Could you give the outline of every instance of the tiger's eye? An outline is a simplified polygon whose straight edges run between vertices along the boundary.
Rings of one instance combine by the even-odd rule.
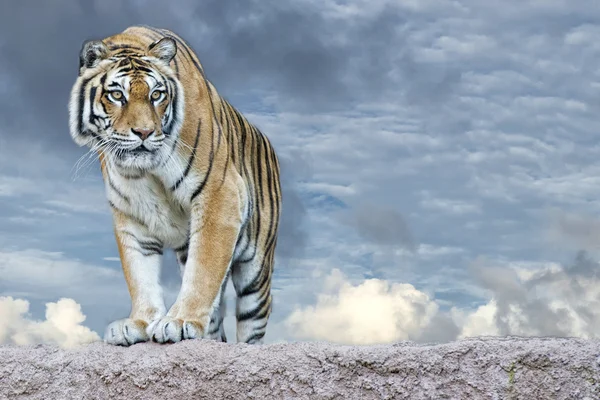
[[[151,96],[152,100],[158,100],[161,96],[163,94],[159,91],[154,91]]]
[[[123,93],[120,91],[113,91],[112,93],[111,91],[111,96],[116,100],[121,100],[123,97]]]

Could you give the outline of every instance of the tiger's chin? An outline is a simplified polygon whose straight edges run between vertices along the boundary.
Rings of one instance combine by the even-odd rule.
[[[110,156],[114,164],[120,169],[127,172],[146,172],[154,169],[160,165],[162,157],[161,158],[161,153],[158,149],[156,150],[132,151],[121,152]]]

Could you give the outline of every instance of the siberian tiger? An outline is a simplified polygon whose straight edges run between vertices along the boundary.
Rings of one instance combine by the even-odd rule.
[[[131,299],[130,317],[111,322],[106,329],[104,339],[107,343],[126,346],[150,340],[161,343],[197,338],[207,338],[226,341],[223,325],[224,311],[224,291],[230,275],[236,292],[237,342],[262,343],[271,311],[271,283],[281,204],[280,170],[277,156],[269,140],[223,97],[208,80],[196,54],[182,38],[170,31],[146,26],[134,26],[106,39],[83,42],[80,53],[79,74],[72,89],[68,108],[70,133],[75,143],[98,153],[107,196],[112,211],[114,230],[124,274]],[[182,281],[180,293],[167,312],[159,279],[163,249],[174,249],[178,260]]]

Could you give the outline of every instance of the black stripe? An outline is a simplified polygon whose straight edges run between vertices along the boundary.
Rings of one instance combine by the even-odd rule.
[[[189,247],[189,239],[185,244],[179,247],[174,249],[175,252],[178,252],[187,251]]]
[[[113,51],[117,50],[126,49],[133,49],[141,51],[143,51],[144,50],[136,46],[133,46],[125,44],[109,44],[108,46],[109,50]]]
[[[255,331],[258,331],[264,329],[265,329],[268,324],[268,320],[265,320],[265,321],[262,325],[253,327],[254,332]]]
[[[264,260],[257,274],[249,284],[239,292],[238,296],[243,297],[254,294],[261,291],[265,285],[268,281],[263,273],[265,269]]]
[[[111,178],[109,173],[107,171],[107,179],[110,187],[118,196],[122,198],[125,202],[130,203],[130,201],[129,197],[123,194],[116,186]]]
[[[245,288],[241,290],[239,296],[245,296],[256,293],[262,290],[263,286],[271,280],[269,273],[273,266],[273,260],[272,258],[276,241],[276,234],[268,239],[267,245],[264,250],[261,266],[257,275],[253,279]],[[245,260],[239,262],[247,262],[252,260],[253,257]],[[265,270],[268,273],[265,275]],[[254,253],[256,254],[256,249]]]
[[[131,237],[138,242],[142,241],[133,233],[127,230],[121,230],[120,232],[125,234]],[[151,240],[145,240],[142,242],[150,243],[157,246],[162,246],[162,243],[157,239],[153,239],[155,240],[149,239]]]
[[[141,249],[150,252],[162,255],[163,253],[163,245],[160,241],[156,240],[140,240],[136,235],[129,231],[123,230],[119,231],[119,232],[126,235],[131,237],[137,242]]]
[[[244,248],[240,253],[240,255],[242,255],[246,253],[252,241],[250,235],[250,230],[251,232],[253,226],[251,218],[249,218],[248,224],[248,228],[244,230],[244,234],[246,234],[247,238],[246,244]],[[247,260],[250,261],[253,257],[254,259],[254,255]],[[246,262],[248,261],[243,261],[241,260],[238,262]],[[253,253],[256,254],[256,252]]]
[[[100,99],[99,103],[105,115],[108,116],[108,113],[104,103],[103,104],[102,99],[105,95],[106,94],[105,83],[107,76],[107,74],[105,74],[101,77],[100,82],[100,91],[101,89]]]
[[[240,125],[241,143],[240,159],[245,179],[248,181],[250,180],[248,171],[246,163],[246,144],[247,134],[245,124],[243,120],[241,115],[234,109],[234,113]]]
[[[151,74],[155,72],[151,69],[144,66],[136,66],[135,69],[139,71],[145,72],[149,74]]]
[[[79,96],[78,106],[79,118],[80,116],[78,123],[78,132],[82,134],[84,134],[83,129],[83,121],[84,109],[85,99],[86,87],[91,80],[97,76],[98,75],[95,75],[91,77],[84,80],[83,81],[81,85]]]
[[[235,150],[234,137],[235,131],[233,122],[232,118],[233,118],[231,109],[231,105],[224,99],[227,111],[226,120],[226,125],[229,142],[229,151],[231,155],[231,159],[235,166],[236,161]]]
[[[185,265],[187,261],[188,257],[188,252],[187,251],[183,252],[177,253],[178,260],[181,264]]]
[[[257,333],[249,337],[246,341],[246,343],[251,344],[252,344],[259,340],[263,338],[265,334],[265,332],[259,332],[261,333]]]
[[[136,222],[138,224],[142,226],[147,228],[147,225],[141,220],[135,216],[127,213],[122,210],[118,207],[111,201],[109,200],[108,202],[111,208],[129,218]]]
[[[193,201],[202,191],[211,173],[214,162],[214,138],[212,138],[211,143],[211,149],[209,157],[209,165],[208,169],[204,178],[198,187],[193,193],[189,201]]]
[[[270,300],[270,296],[267,292],[267,294],[253,309],[246,312],[240,314],[236,316],[237,321],[244,321],[252,319],[259,319],[264,317],[268,311],[269,306],[268,308],[267,304]]]
[[[223,113],[225,113],[225,120],[227,124],[226,126],[225,135],[227,135],[228,142],[227,149],[226,162],[225,166],[223,170],[223,175],[221,179],[221,185],[223,185],[225,180],[226,174],[228,170],[229,164],[231,160],[231,153],[232,149],[231,142],[231,138],[233,135],[229,124],[228,109],[225,107],[226,103],[222,100],[222,105]],[[224,125],[223,123],[222,121],[222,125]]]
[[[173,108],[172,111],[172,115],[171,120],[168,127],[163,128],[163,133],[167,138],[172,133],[171,130],[174,124],[175,118],[176,118],[174,114],[177,101],[177,92],[178,91],[174,90],[174,95],[173,102],[171,106]],[[162,166],[166,165],[169,160],[170,160],[173,153],[175,152],[178,141],[177,140],[173,140],[169,154],[169,156],[165,158],[161,165]],[[171,80],[170,77],[169,80]]]
[[[253,211],[256,222],[256,228],[254,234],[253,243],[254,243],[252,256],[249,257],[250,260],[254,258],[257,253],[257,249],[259,241],[261,229],[261,209],[257,203],[253,201],[254,209]],[[251,140],[251,152],[250,156],[251,160],[252,177],[253,193],[252,192],[253,199],[256,198],[256,170],[255,159],[260,159],[259,157],[255,157],[256,150],[254,149],[254,145],[256,141],[256,136],[251,128],[249,136]],[[258,144],[257,147],[258,150]],[[260,171],[260,165],[259,168]]]
[[[270,204],[269,205],[270,213],[269,228],[267,233],[267,237],[271,242],[271,247],[273,244],[273,239],[276,234],[275,230],[274,211],[275,206],[274,201],[273,194],[274,188],[271,186],[274,184],[272,174],[271,166],[269,162],[267,145],[267,139],[263,137],[263,143],[265,147],[265,165],[267,176],[267,180]],[[269,245],[268,243],[266,251],[269,251]]]
[[[196,135],[194,144],[191,155],[188,161],[186,168],[183,173],[183,174],[170,189],[171,191],[175,191],[180,185],[189,173],[193,164],[196,154],[198,144],[201,132],[201,118],[198,123],[197,133]]]
[[[143,57],[143,53],[137,51],[129,50],[123,50],[115,53],[112,57],[118,60],[119,59],[137,57]]]
[[[280,178],[280,168],[278,158],[272,144],[270,144],[270,151],[272,160],[274,167],[274,172],[276,175],[275,187],[277,194],[277,198],[278,202],[280,202],[282,197],[281,195]]]
[[[147,257],[157,255],[162,255],[162,253],[154,250],[146,250],[127,245],[124,245],[125,248],[135,251]]]
[[[141,241],[137,244],[139,244],[141,249],[146,251],[148,252],[155,253],[161,255],[163,254],[163,250],[162,246],[157,245],[152,242]]]
[[[262,175],[263,171],[262,161],[263,161],[262,153],[261,151],[264,144],[264,140],[261,133],[258,130],[254,129],[253,132],[255,135],[256,139],[259,143],[257,145],[257,154],[256,158],[258,163],[257,173],[258,172],[257,182],[259,194],[258,195],[259,203],[262,208],[264,206],[263,183]]]
[[[94,125],[95,120],[98,118],[94,112],[94,102],[97,90],[97,87],[93,86],[90,91],[90,99],[89,103],[90,109],[89,122]]]
[[[145,175],[146,174],[142,173],[139,175],[130,175],[122,174],[121,172],[120,176],[126,179],[131,180],[137,180],[141,179],[145,177]]]
[[[207,333],[210,335],[217,333],[220,329],[222,325],[223,320],[224,319],[220,318],[218,323],[217,326]],[[211,320],[211,323],[215,321],[213,320]]]
[[[177,109],[179,99],[178,98],[178,92],[176,83],[173,79],[169,77],[168,80],[173,84],[172,91],[172,95],[173,97],[171,103],[172,110],[171,114],[171,119],[168,125],[163,129],[163,133],[166,136],[171,135],[173,127],[177,118],[177,120],[182,117],[178,113],[178,107]]]

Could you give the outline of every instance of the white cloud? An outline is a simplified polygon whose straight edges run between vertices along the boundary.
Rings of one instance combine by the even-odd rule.
[[[485,304],[480,306],[474,311],[461,310],[456,307],[451,308],[451,314],[457,324],[463,327],[459,337],[479,335],[563,336],[572,336],[586,338],[598,338],[600,334],[600,265],[587,257],[584,253],[580,253],[572,265],[563,267],[554,263],[538,264],[532,268],[523,268],[526,264],[502,266],[491,264],[483,260],[477,260],[472,267],[482,285],[492,292],[492,298]]]
[[[479,204],[456,199],[448,199],[434,196],[433,194],[428,191],[422,191],[421,195],[423,198],[420,203],[423,208],[440,211],[449,214],[459,215],[460,214],[481,214],[481,207]]]
[[[373,279],[352,282],[341,270],[335,269],[321,281],[322,287],[314,305],[297,306],[284,321],[288,335],[296,339],[321,340],[354,345],[389,343],[401,340],[423,341],[436,336],[436,340],[447,341],[465,337],[510,335],[531,336],[570,336],[586,338],[600,338],[600,265],[580,254],[572,266],[563,267],[555,263],[527,262],[511,263],[500,266],[489,265],[478,259],[471,267],[483,288],[491,295],[486,303],[474,308],[454,305],[447,311],[443,311],[440,306],[443,302],[409,284]],[[313,277],[313,281],[322,277],[317,274]],[[448,331],[439,332],[442,327]]]
[[[458,338],[481,336],[499,336],[500,333],[495,321],[497,310],[496,302],[493,298],[489,303],[478,307],[475,311],[471,311],[452,307],[450,313],[456,325],[462,327]]]
[[[325,281],[324,293],[320,294],[316,305],[296,309],[285,322],[290,332],[299,338],[321,340],[358,345],[363,344],[389,343],[393,341],[418,338],[438,311],[438,306],[426,294],[419,291],[409,284],[390,283],[379,279],[370,279],[357,286],[351,285],[340,270],[335,269]]]
[[[30,345],[40,343],[55,345],[65,348],[69,348],[101,340],[97,333],[82,325],[86,318],[81,311],[81,306],[72,299],[62,298],[54,303],[50,302],[46,304],[46,319],[42,321],[36,321],[28,318],[29,304],[28,300],[16,299],[9,297],[0,297],[0,344]]]

